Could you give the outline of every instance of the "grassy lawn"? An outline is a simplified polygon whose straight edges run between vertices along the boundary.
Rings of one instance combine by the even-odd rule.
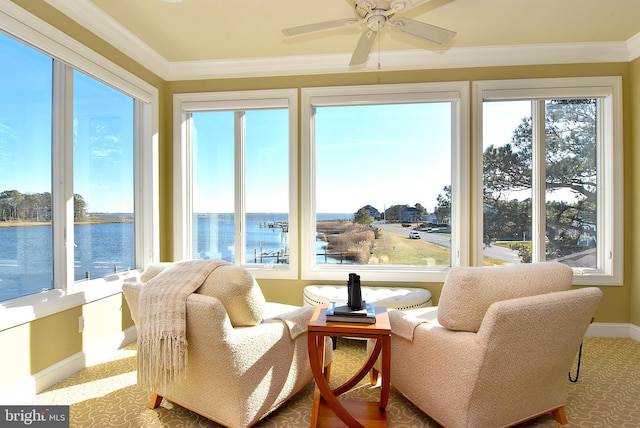
[[[532,246],[532,241],[496,241],[493,245],[502,247],[506,248],[510,248],[515,244],[523,244],[529,248],[530,250]]]
[[[393,264],[416,265],[439,266],[450,266],[450,249],[446,248],[426,242],[420,239],[408,239],[407,235],[395,232],[387,231],[382,231],[383,235],[375,241],[376,245],[374,252],[369,261],[369,264]],[[505,261],[489,257],[483,257],[483,266],[501,266],[505,264]],[[502,246],[508,247],[514,242],[501,242]]]
[[[381,231],[380,238],[375,240],[376,247],[373,254],[369,260],[369,264],[393,264],[443,266],[450,266],[450,249],[427,243],[420,239],[409,239],[407,235],[395,232],[387,231]]]
[[[375,247],[367,263],[371,265],[405,265],[428,266],[451,266],[451,249],[420,239],[409,239],[407,233],[402,233],[386,230],[379,230],[379,237],[374,240]],[[327,233],[340,233],[344,232],[339,227],[341,223],[324,222],[322,232]],[[507,264],[502,260],[484,256],[483,261],[483,266],[499,266]],[[493,244],[509,248],[515,241],[502,241]],[[452,236],[449,234],[439,234],[443,236]],[[410,228],[406,228],[407,232],[412,229],[414,225]],[[400,223],[394,226],[400,227]]]

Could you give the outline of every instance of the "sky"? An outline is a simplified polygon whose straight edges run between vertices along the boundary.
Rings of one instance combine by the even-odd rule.
[[[427,103],[396,106],[366,106],[318,108],[316,119],[316,213],[353,213],[365,205],[372,205],[380,211],[389,206],[421,203],[431,210],[444,186],[450,184],[451,116],[449,103]],[[257,110],[248,112],[245,119],[247,144],[245,165],[247,212],[287,212],[288,190],[288,121],[286,110]],[[234,158],[233,147],[234,117],[230,112],[194,113],[194,212],[233,212],[233,196]]]
[[[418,202],[432,212],[444,187],[451,184],[451,104],[447,102],[397,105],[322,107],[316,109],[315,125],[316,137],[315,155],[317,160],[315,170],[316,213],[353,213],[364,206],[371,205],[380,211],[395,205],[415,206]],[[286,212],[288,200],[287,110],[249,110],[243,120],[246,131],[245,167],[247,212]],[[234,115],[230,112],[193,112],[194,212],[234,212]],[[513,131],[524,117],[530,114],[530,102],[491,103],[487,109],[485,139],[502,144],[509,142]]]
[[[52,59],[0,33],[0,94],[0,191],[17,190],[24,194],[52,192],[52,107]],[[133,213],[133,99],[79,72],[74,72],[74,115],[73,119],[74,147],[74,193],[81,195],[88,205],[88,212]]]
[[[432,212],[444,187],[451,184],[451,104],[446,102],[397,105],[322,107],[317,109],[315,126],[316,136],[316,213],[353,213],[365,205],[371,205],[380,211],[391,206],[421,204]],[[42,124],[51,123],[51,59],[5,36],[0,36],[0,85],[0,190],[17,190],[23,193],[51,192],[51,128]],[[74,75],[74,192],[83,196],[91,212],[133,212],[133,103],[131,98],[76,71]],[[288,117],[285,109],[248,111],[245,118],[247,147],[245,164],[247,212],[286,212],[288,208]],[[234,212],[234,115],[229,112],[195,114],[194,179],[194,212]],[[484,138],[486,142],[510,141],[511,134],[522,118],[530,114],[530,103],[526,102],[485,103],[484,120]]]
[[[316,172],[317,212],[355,212],[367,204],[381,211],[393,205],[404,205],[415,206],[418,202],[432,212],[438,193],[443,193],[444,186],[451,184],[451,103],[420,103],[418,104],[336,107],[325,107],[316,109],[316,149],[317,163]]]
[[[526,100],[524,101],[511,101],[485,102],[483,106],[483,147],[485,148],[492,144],[496,146],[500,146],[510,142],[514,131],[521,122],[523,118],[531,116],[531,101]]]

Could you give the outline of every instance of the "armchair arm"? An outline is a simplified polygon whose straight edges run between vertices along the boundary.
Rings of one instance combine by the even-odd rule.
[[[200,337],[204,337],[216,342],[225,340],[233,334],[234,330],[226,310],[220,301],[213,297],[194,293],[189,296],[187,300],[187,335],[194,333]]]
[[[190,331],[212,335],[215,340],[219,340],[230,335],[233,329],[225,309],[218,299],[212,297],[194,293],[189,296],[187,300],[187,328],[188,336]],[[124,283],[123,288],[123,293],[129,306],[132,317],[135,323],[138,324],[138,306],[141,284]]]
[[[401,393],[430,415],[438,415],[438,420],[455,420],[455,414],[466,408],[471,400],[474,385],[486,352],[486,347],[479,343],[475,333],[450,331],[437,324],[423,323],[416,327],[412,342],[394,334],[392,338],[391,382]],[[445,414],[447,418],[440,419]]]
[[[412,341],[415,330],[421,324],[426,323],[437,324],[437,307],[427,307],[429,308],[417,309],[408,311],[390,310],[389,313],[389,317],[392,328],[393,334],[397,335],[407,340]]]

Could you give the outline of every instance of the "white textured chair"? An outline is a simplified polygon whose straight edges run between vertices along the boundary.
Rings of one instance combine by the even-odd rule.
[[[392,340],[391,383],[402,394],[428,415],[447,428],[467,427],[490,428],[514,425],[550,412],[562,425],[568,422],[564,408],[569,372],[602,294],[600,289],[594,287],[571,290],[572,270],[560,263],[538,263],[496,268],[463,267],[451,269],[444,284],[435,321],[433,310],[427,310],[420,319],[420,311],[407,312],[391,311]]]
[[[159,407],[163,397],[227,427],[240,428],[251,426],[279,407],[311,381],[312,377],[308,358],[306,329],[314,309],[266,302],[258,285],[248,270],[230,264],[214,270],[199,289],[188,297],[186,313],[186,336],[188,344],[188,366],[185,378],[153,391],[149,407]],[[124,284],[123,291],[137,325],[139,293],[144,284],[171,264],[153,264],[143,272],[138,283]],[[327,362],[331,361],[331,341],[326,346]]]

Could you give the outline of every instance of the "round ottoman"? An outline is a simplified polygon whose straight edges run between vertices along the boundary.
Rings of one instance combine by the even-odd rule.
[[[362,297],[366,302],[370,302],[377,306],[384,306],[389,309],[406,310],[423,308],[432,306],[432,300],[430,291],[419,288],[393,287],[373,287],[361,286]],[[347,301],[347,286],[327,285],[309,285],[304,288],[303,295],[303,304],[306,306],[314,306],[322,304],[327,304],[331,301],[336,301],[336,305],[344,305]]]

